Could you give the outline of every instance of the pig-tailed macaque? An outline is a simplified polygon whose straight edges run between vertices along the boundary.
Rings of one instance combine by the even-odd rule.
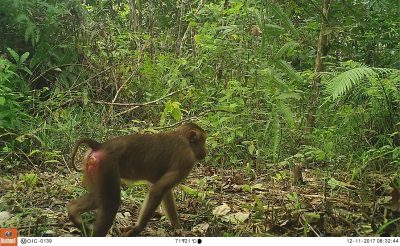
[[[89,235],[98,236],[105,236],[111,227],[121,203],[120,192],[120,186],[121,178],[131,180],[145,180],[150,183],[148,192],[140,211],[136,225],[123,229],[123,236],[134,236],[139,234],[153,215],[160,203],[174,230],[180,228],[172,188],[187,177],[196,162],[205,158],[206,154],[205,146],[206,134],[202,128],[193,123],[187,123],[175,129],[155,134],[136,134],[117,137],[102,143],[86,138],[79,139],[74,148],[72,155],[72,166],[76,169],[74,159],[80,144],[86,144],[91,148],[83,163],[83,183],[89,192],[80,198],[72,201],[68,205],[68,215],[74,225]],[[83,225],[80,214],[97,209],[93,231]]]

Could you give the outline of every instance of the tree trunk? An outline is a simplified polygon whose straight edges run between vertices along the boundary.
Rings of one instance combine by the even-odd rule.
[[[150,48],[149,46],[151,59],[152,61],[154,58],[154,23],[153,24],[154,20],[153,17],[154,5],[153,0],[149,0],[148,2],[149,6],[149,12],[148,19],[149,17],[148,27],[148,31],[150,35]]]
[[[184,0],[180,0],[181,2],[178,15],[178,32],[176,46],[176,50],[179,57],[181,56],[182,49],[183,43],[183,37],[181,37],[182,35],[183,24],[182,20],[184,12],[185,5],[185,1]]]
[[[129,0],[130,10],[130,27],[132,32],[135,32],[137,29],[137,22],[136,9],[135,0]]]
[[[328,36],[326,31],[328,24],[329,9],[331,0],[323,0],[322,19],[317,52],[316,59],[315,70],[315,74],[312,83],[312,88],[310,100],[309,104],[309,108],[307,118],[307,132],[310,133],[312,132],[315,124],[315,115],[318,101],[319,93],[319,85],[321,80],[320,73],[324,71],[323,62],[323,57],[327,55],[328,49]]]

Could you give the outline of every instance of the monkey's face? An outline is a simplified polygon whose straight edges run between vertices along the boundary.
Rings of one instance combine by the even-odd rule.
[[[206,154],[205,144],[206,138],[206,134],[204,130],[200,127],[193,123],[189,123],[180,127],[179,131],[183,132],[183,135],[186,136],[190,144],[192,150],[197,160],[202,160],[205,158]]]
[[[197,160],[202,160],[205,158],[206,154],[205,142],[206,138],[205,134],[201,134],[201,136],[197,141],[193,142],[192,143],[192,148]]]
[[[197,152],[196,157],[198,160],[202,160],[205,159],[206,155],[206,151],[204,145],[203,147],[199,149],[198,154]]]

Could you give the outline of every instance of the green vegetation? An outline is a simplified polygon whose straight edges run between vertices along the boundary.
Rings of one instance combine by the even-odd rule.
[[[123,134],[159,131],[191,119],[208,131],[208,155],[178,191],[179,209],[184,215],[184,235],[233,236],[291,236],[304,235],[389,236],[400,235],[400,172],[400,8],[397,0],[370,1],[288,0],[175,1],[109,0],[0,0],[0,213],[7,214],[10,219],[0,221],[0,226],[18,226],[24,236],[63,235],[77,233],[66,224],[65,202],[84,191],[79,185],[80,174],[70,171],[66,164],[73,144],[79,137],[86,136],[100,141]],[[143,196],[143,185],[132,185],[124,189],[123,196],[126,201],[139,204]],[[160,236],[173,234],[166,220],[162,220],[162,232],[158,223],[151,224],[145,235]],[[136,212],[127,220],[125,204],[111,234],[118,235],[116,226],[134,223]],[[291,169],[301,164],[304,181],[299,185],[293,185]]]

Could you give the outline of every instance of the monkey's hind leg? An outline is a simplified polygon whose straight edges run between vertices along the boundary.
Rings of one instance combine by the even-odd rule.
[[[99,208],[96,217],[94,228],[93,236],[106,236],[114,221],[117,212],[119,208],[121,203],[120,190],[120,178],[118,172],[112,172],[107,174],[108,176],[104,179],[98,184],[100,185],[97,199],[99,204]]]

